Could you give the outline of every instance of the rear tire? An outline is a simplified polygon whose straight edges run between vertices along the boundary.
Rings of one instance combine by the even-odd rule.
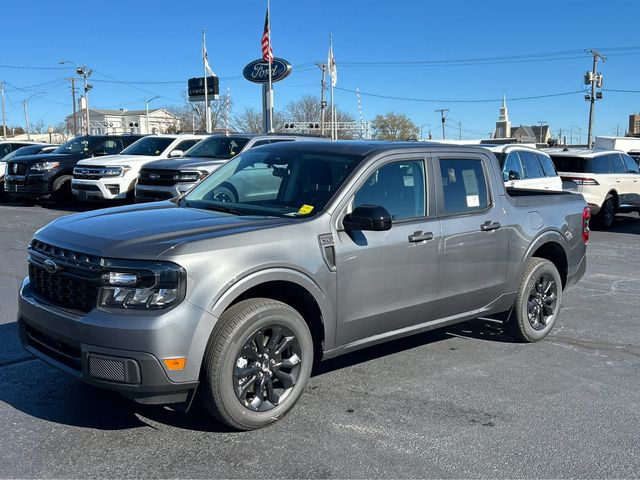
[[[302,316],[289,305],[271,299],[257,298],[243,301],[231,307],[221,316],[210,338],[204,358],[202,375],[203,379],[201,394],[205,407],[217,419],[238,430],[251,430],[264,427],[276,421],[287,413],[297,402],[309,378],[313,362],[313,341],[308,327]]]
[[[557,269],[553,263],[545,259],[533,257],[529,262],[523,273],[514,305],[505,323],[505,331],[518,341],[530,343],[542,340],[552,329],[558,317],[562,298],[562,281]]]
[[[605,229],[609,229],[613,224],[615,219],[616,209],[616,205],[615,198],[610,194],[606,196],[605,200],[602,205],[601,209],[597,217],[599,225]]]

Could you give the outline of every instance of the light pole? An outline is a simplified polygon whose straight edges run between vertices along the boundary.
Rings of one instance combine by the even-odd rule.
[[[572,126],[570,127],[571,131],[571,136],[572,142],[573,144],[573,131],[574,127],[577,131],[578,129],[579,136],[578,143],[580,146],[581,142],[581,136],[582,128],[581,128],[577,126]]]
[[[422,124],[420,127],[420,140],[424,140],[423,133],[423,127],[426,126],[428,127],[428,131],[429,139],[430,141],[432,139],[431,130],[431,125],[429,124]]]
[[[88,92],[93,86],[87,83],[88,77],[92,74],[92,70],[86,66],[82,65],[82,66],[68,60],[63,59],[58,63],[63,64],[71,64],[76,66],[76,73],[83,77],[83,87],[85,98],[85,134],[90,136],[90,122],[89,107]]]
[[[28,101],[35,96],[47,93],[45,92],[38,92],[33,94],[27,98],[23,100],[23,103],[25,118],[26,129],[27,139],[30,140],[29,124],[28,109]]]
[[[145,100],[146,108],[146,131],[145,133],[149,134],[149,102],[150,102],[155,99],[160,98],[159,96],[155,96],[153,97]]]

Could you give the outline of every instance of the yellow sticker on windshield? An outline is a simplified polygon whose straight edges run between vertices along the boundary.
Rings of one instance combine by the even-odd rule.
[[[308,214],[312,212],[314,208],[314,207],[310,205],[304,204],[298,211],[299,214]]]

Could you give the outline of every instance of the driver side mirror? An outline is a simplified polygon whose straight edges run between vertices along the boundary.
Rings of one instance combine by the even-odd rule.
[[[520,174],[516,171],[510,170],[508,176],[509,180],[520,180],[521,178]]]
[[[169,158],[173,158],[182,156],[185,153],[181,150],[177,149],[172,151],[169,153]]]
[[[392,223],[392,218],[390,213],[382,206],[370,205],[361,205],[354,209],[351,213],[346,215],[343,220],[343,225],[346,231],[354,230],[377,231],[385,231],[391,229]]]

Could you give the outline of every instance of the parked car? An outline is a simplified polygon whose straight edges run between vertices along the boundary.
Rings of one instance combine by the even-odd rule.
[[[2,140],[0,143],[0,160],[4,159],[7,155],[16,150],[22,147],[32,145],[37,145],[37,142],[30,141]]]
[[[139,171],[144,165],[155,160],[179,157],[205,137],[205,135],[179,134],[148,135],[136,141],[117,155],[87,159],[79,161],[73,171],[73,178],[71,186],[73,196],[83,200],[120,200],[128,198],[133,199]]]
[[[31,201],[52,197],[56,199],[70,196],[73,169],[78,161],[85,158],[117,154],[143,136],[139,135],[102,135],[98,136],[79,136],[61,145],[51,153],[25,156],[7,162],[7,173],[5,179],[5,192],[9,197]]]
[[[23,156],[50,152],[56,149],[59,145],[47,144],[36,144],[30,143],[24,146],[17,146],[20,144],[14,142],[11,147],[17,147],[0,159],[0,199],[4,198],[4,179],[6,168],[6,163],[13,158]],[[0,150],[5,151],[2,147],[2,142],[0,142]]]
[[[622,152],[613,150],[572,150],[566,149],[548,151],[560,176],[565,182],[565,189],[580,193],[584,196],[597,220],[605,228],[612,227],[616,212],[640,210],[640,169],[637,163],[628,155]]]
[[[581,194],[505,188],[497,159],[482,147],[383,142],[284,142],[245,151],[217,170],[179,200],[125,206],[62,217],[37,231],[29,247],[29,273],[19,292],[19,334],[26,349],[34,355],[88,383],[120,392],[145,404],[170,404],[185,409],[197,391],[212,415],[235,428],[249,430],[273,423],[292,408],[304,390],[314,362],[375,344],[486,315],[502,314],[508,332],[522,342],[543,340],[557,322],[564,292],[585,274],[589,211]],[[242,175],[248,180],[254,173],[261,181],[232,203],[213,199],[216,189]],[[265,168],[270,170],[280,188],[260,187]]]
[[[529,148],[516,145],[497,145],[488,148],[496,155],[501,166],[503,179],[506,187],[528,189],[538,189],[562,191],[562,181],[555,169],[552,161],[549,155],[534,148]]]
[[[281,135],[235,134],[229,135],[216,134],[211,136],[190,149],[179,161],[173,160],[160,160],[147,164],[141,169],[135,191],[136,202],[166,200],[180,195],[186,192],[208,175],[239,153],[258,146],[282,142],[305,140],[318,140],[317,137]],[[229,191],[233,192],[232,186],[226,186],[225,194]]]

